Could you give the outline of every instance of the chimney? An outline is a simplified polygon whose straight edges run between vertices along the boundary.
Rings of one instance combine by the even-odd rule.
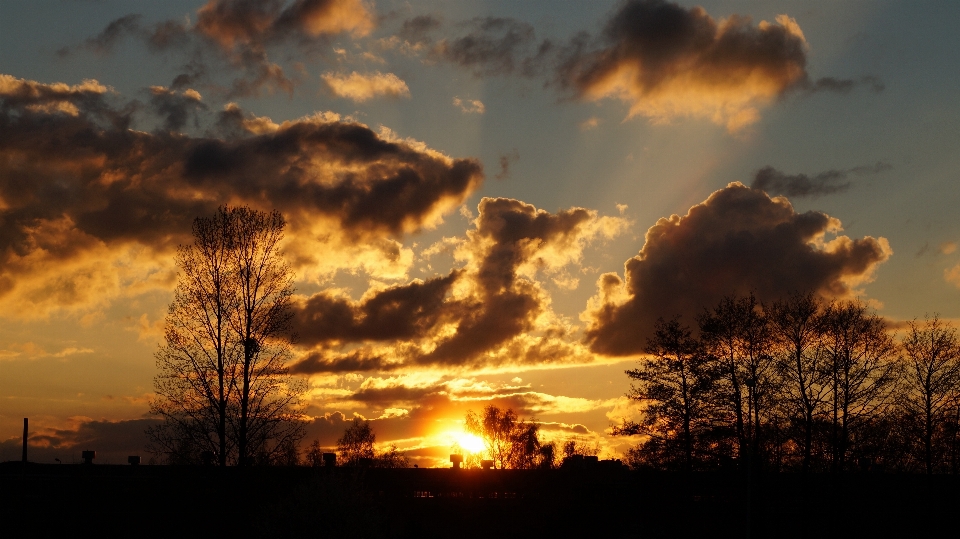
[[[28,458],[27,454],[28,434],[28,418],[24,418],[23,427],[22,453],[22,462],[27,464]]]
[[[86,450],[81,452],[81,456],[85,464],[91,465],[96,457],[96,451],[92,450]]]
[[[451,454],[449,458],[453,466],[453,469],[459,469],[463,460],[463,456],[460,454]]]

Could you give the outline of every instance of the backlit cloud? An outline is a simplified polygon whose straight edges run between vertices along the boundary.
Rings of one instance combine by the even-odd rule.
[[[329,91],[335,96],[350,99],[356,102],[363,102],[375,97],[410,98],[410,92],[407,84],[393,73],[384,74],[379,72],[368,74],[361,74],[355,71],[349,74],[326,73],[321,77]]]
[[[368,35],[375,28],[376,14],[364,0],[210,0],[196,11],[195,24],[188,20],[168,20],[145,25],[140,14],[129,14],[112,21],[100,33],[72,48],[92,50],[100,54],[110,53],[123,37],[129,35],[141,40],[154,52],[186,52],[185,72],[178,75],[171,84],[173,88],[196,83],[217,69],[225,67],[237,74],[228,88],[219,88],[220,93],[230,96],[257,96],[264,92],[271,93],[279,91],[292,94],[300,78],[290,76],[280,64],[271,59],[269,51],[277,46],[292,45],[308,50],[336,35],[343,34],[359,37]],[[58,52],[62,56],[70,55],[71,47],[64,47]]]
[[[619,217],[600,217],[594,211],[578,208],[549,213],[514,199],[486,198],[479,203],[479,214],[465,241],[455,243],[454,257],[463,265],[448,276],[371,291],[356,302],[324,292],[302,301],[296,320],[305,344],[315,346],[293,369],[300,373],[390,370],[419,366],[472,367],[495,367],[501,365],[590,361],[590,355],[572,336],[577,330],[570,322],[552,312],[550,297],[540,280],[563,276],[566,267],[580,263],[584,246],[597,239],[614,237],[625,229],[626,221]]]
[[[484,180],[481,165],[475,160],[450,158],[416,141],[401,140],[389,132],[378,134],[366,126],[328,113],[281,123],[246,115],[236,105],[225,108],[217,125],[226,138],[149,133],[128,129],[137,120],[136,107],[112,102],[106,88],[92,80],[76,85],[36,83],[0,74],[0,268],[0,301],[33,309],[3,309],[7,316],[19,311],[42,317],[48,308],[100,305],[136,282],[150,282],[152,275],[167,276],[170,248],[188,240],[191,221],[223,204],[244,204],[282,211],[292,226],[288,251],[295,267],[328,273],[338,267],[362,267],[385,276],[402,277],[412,260],[412,252],[402,247],[395,238],[439,223],[443,215],[457,209]],[[171,97],[172,91],[158,88],[153,95]],[[195,102],[189,90],[174,97]]]
[[[604,274],[598,281],[598,291],[581,317],[588,325],[586,336],[592,350],[609,355],[628,355],[641,353],[657,319],[682,315],[686,323],[693,324],[695,315],[714,305],[725,295],[754,293],[761,301],[773,301],[796,291],[813,291],[829,297],[848,297],[855,292],[854,287],[870,280],[876,267],[893,253],[886,239],[868,237],[854,240],[840,234],[840,221],[820,212],[797,213],[784,197],[771,198],[763,192],[734,182],[689,210],[686,216],[663,217],[647,231],[645,242],[639,254],[626,262],[624,278],[615,273]]]
[[[655,122],[666,122],[676,117],[707,118],[734,131],[754,122],[759,118],[759,109],[793,86],[806,81],[806,41],[797,21],[786,15],[779,15],[774,22],[762,21],[756,25],[749,17],[734,15],[716,21],[701,7],[687,8],[660,0],[633,0],[623,4],[607,23],[600,46],[593,47],[583,39],[573,41],[558,71],[558,82],[573,89],[580,98],[590,100],[613,98],[623,101],[629,106],[628,117],[644,116]]]

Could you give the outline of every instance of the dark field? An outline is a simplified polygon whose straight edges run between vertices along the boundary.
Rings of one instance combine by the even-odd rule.
[[[658,472],[633,472],[620,469],[504,471],[434,469],[214,468],[202,467],[20,464],[0,463],[0,496],[6,529],[34,530],[30,536],[61,534],[89,536],[170,537],[174,536],[249,537],[591,537],[605,535],[624,537],[887,537],[956,536],[960,477],[880,474],[816,475],[754,475],[751,482],[741,473],[698,473],[689,475]]]

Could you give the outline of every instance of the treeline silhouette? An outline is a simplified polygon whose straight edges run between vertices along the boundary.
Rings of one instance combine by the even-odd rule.
[[[960,345],[955,328],[937,316],[911,321],[901,333],[891,331],[885,320],[859,301],[827,301],[811,293],[792,295],[767,305],[752,296],[727,297],[697,316],[694,329],[684,324],[680,317],[659,320],[645,350],[650,356],[626,374],[633,380],[628,396],[640,403],[639,418],[616,427],[616,434],[643,436],[641,443],[627,453],[627,461],[633,468],[688,471],[734,468],[762,471],[840,472],[863,471],[957,473],[960,463]]]

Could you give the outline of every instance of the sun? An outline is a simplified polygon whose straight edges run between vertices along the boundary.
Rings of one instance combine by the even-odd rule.
[[[466,433],[461,432],[453,434],[453,438],[461,449],[467,453],[473,454],[482,452],[485,448],[484,442],[480,437]]]

